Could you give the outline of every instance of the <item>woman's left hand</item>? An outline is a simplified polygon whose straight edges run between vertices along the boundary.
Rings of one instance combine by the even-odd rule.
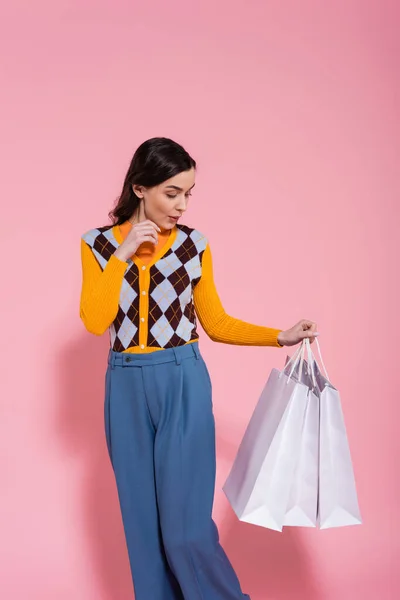
[[[315,339],[315,337],[319,335],[317,331],[317,324],[309,320],[303,319],[291,328],[287,330],[280,332],[278,336],[278,343],[283,346],[293,346],[299,343],[304,339],[308,338],[312,344]]]

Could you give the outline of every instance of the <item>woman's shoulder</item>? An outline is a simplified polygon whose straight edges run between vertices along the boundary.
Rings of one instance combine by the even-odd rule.
[[[101,226],[97,227],[94,227],[88,230],[81,234],[81,239],[85,241],[91,246],[99,236],[108,237],[108,231],[110,234],[113,227],[112,224],[110,225]]]

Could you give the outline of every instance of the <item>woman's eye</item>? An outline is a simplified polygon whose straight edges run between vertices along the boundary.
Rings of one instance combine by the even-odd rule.
[[[166,193],[166,196],[170,199],[175,199],[177,198],[177,194],[172,194]],[[193,196],[191,192],[187,192],[185,195],[185,197]]]

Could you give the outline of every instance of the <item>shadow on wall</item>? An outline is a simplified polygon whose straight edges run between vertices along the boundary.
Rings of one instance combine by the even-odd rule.
[[[93,564],[93,578],[97,581],[102,600],[129,600],[134,597],[127,551],[114,476],[107,452],[104,428],[104,380],[107,363],[108,341],[107,336],[102,340],[83,331],[81,336],[64,347],[58,364],[61,365],[60,382],[60,402],[57,425],[59,438],[64,445],[68,456],[77,455],[84,474],[82,493],[82,520],[80,525],[87,540],[87,544]]]
[[[323,600],[324,596],[323,591],[318,585],[316,574],[312,572],[307,553],[302,542],[300,530],[292,527],[284,528],[282,533],[239,521],[229,504],[223,492],[220,489],[216,491],[223,494],[227,504],[227,515],[219,527],[221,543],[235,568],[238,574],[244,592],[250,594],[252,600]],[[217,442],[218,456],[223,457],[232,465],[236,452],[236,446],[220,438],[217,430]]]

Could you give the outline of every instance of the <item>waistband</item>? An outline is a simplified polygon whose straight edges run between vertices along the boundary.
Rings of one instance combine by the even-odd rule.
[[[159,350],[148,353],[131,353],[117,352],[111,349],[110,349],[108,357],[108,363],[113,369],[115,366],[130,367],[135,367],[159,364],[170,362],[175,362],[179,365],[182,360],[195,356],[198,360],[200,357],[199,343],[196,341],[181,346]]]

